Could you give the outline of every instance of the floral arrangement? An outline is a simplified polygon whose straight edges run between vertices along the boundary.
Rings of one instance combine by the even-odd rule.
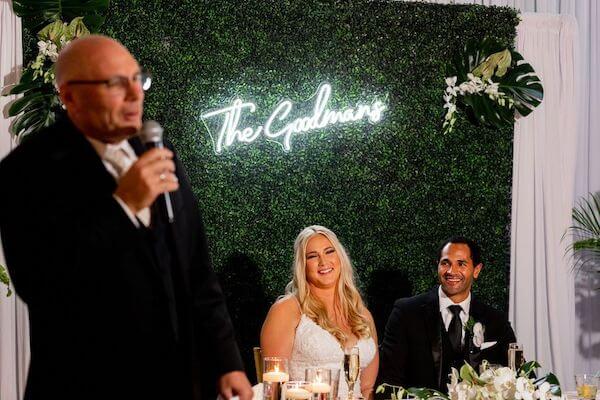
[[[446,111],[442,127],[445,133],[451,132],[454,128],[459,110],[464,111],[471,120],[496,127],[513,124],[515,120],[515,113],[521,116],[526,116],[536,107],[540,104],[543,98],[543,88],[531,65],[524,62],[523,58],[518,52],[504,47],[492,39],[486,38],[481,43],[469,42],[459,54],[455,57],[452,75],[444,79],[447,85],[443,97]]]
[[[90,33],[83,21],[83,17],[76,17],[68,24],[58,20],[49,24],[38,32],[38,54],[35,60],[24,70],[19,83],[10,90],[8,94],[23,94],[23,96],[12,103],[8,110],[9,117],[17,117],[9,129],[18,141],[32,132],[38,131],[54,122],[56,113],[60,108],[60,102],[54,84],[54,64],[58,57],[59,51],[72,40]]]
[[[377,388],[376,393],[384,393],[388,387],[392,389],[391,400],[399,400],[405,398],[449,400],[551,400],[561,397],[561,391],[559,382],[555,375],[550,373],[542,378],[531,378],[533,370],[541,366],[535,361],[526,363],[517,371],[505,367],[494,369],[489,367],[488,363],[484,360],[483,365],[484,370],[479,376],[468,363],[464,364],[459,371],[453,367],[450,376],[450,382],[448,386],[448,395],[435,390],[424,388],[411,388],[405,389],[399,386],[383,384]]]

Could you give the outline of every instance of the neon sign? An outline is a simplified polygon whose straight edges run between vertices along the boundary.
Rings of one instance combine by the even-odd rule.
[[[386,108],[384,103],[376,99],[369,104],[358,104],[354,107],[348,107],[338,110],[331,110],[328,105],[332,90],[331,85],[323,82],[319,87],[315,99],[312,115],[292,119],[294,104],[291,100],[283,100],[277,105],[263,125],[252,127],[239,128],[242,117],[256,111],[256,105],[251,102],[245,102],[237,97],[229,106],[202,114],[201,117],[210,134],[207,120],[220,117],[220,128],[216,136],[211,133],[215,151],[218,155],[226,148],[232,146],[237,142],[250,143],[255,141],[262,135],[267,139],[279,143],[286,152],[291,151],[292,139],[294,135],[341,124],[355,123],[365,120],[373,124],[381,121],[383,112]]]

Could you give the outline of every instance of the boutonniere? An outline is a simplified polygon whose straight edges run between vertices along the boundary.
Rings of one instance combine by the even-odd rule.
[[[484,341],[484,337],[485,327],[479,322],[475,322],[475,320],[470,316],[464,327],[465,327],[465,331],[469,333],[472,339],[472,343],[475,348],[480,349]]]

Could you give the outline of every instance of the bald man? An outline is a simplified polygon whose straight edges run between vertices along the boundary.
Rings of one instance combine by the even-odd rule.
[[[170,149],[153,149],[145,152],[136,134],[141,127],[144,91],[150,80],[127,49],[114,40],[100,36],[89,36],[74,41],[62,51],[56,65],[56,83],[67,114],[44,131],[25,141],[0,163],[0,180],[8,190],[0,198],[0,231],[8,267],[17,292],[30,308],[31,360],[25,399],[196,399],[216,385],[224,399],[238,394],[242,400],[250,400],[252,391],[245,374],[221,290],[210,264],[205,236],[197,205],[182,167]],[[155,200],[165,192],[170,193],[175,216],[171,224]]]

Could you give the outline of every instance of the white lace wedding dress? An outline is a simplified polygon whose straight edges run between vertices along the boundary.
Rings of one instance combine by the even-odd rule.
[[[309,367],[318,367],[336,369],[340,369],[340,378],[338,396],[341,400],[347,398],[348,387],[343,374],[343,360],[344,352],[338,341],[327,331],[322,328],[303,313],[296,330],[292,353],[289,365],[291,380],[305,380],[305,369]],[[376,352],[376,345],[372,337],[367,339],[360,339],[357,343],[360,354],[360,366],[362,370],[368,366],[375,356]],[[355,396],[360,393],[360,377],[355,385],[354,390]]]

